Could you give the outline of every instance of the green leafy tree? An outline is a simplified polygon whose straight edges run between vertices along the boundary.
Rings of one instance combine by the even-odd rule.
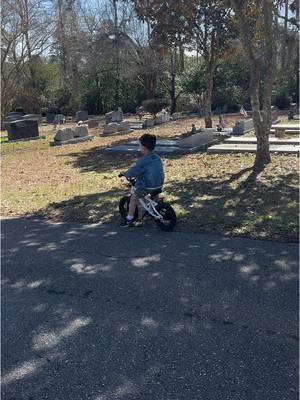
[[[276,44],[277,31],[276,30],[276,21],[281,1],[275,2],[271,0],[231,0],[232,5],[239,30],[241,39],[249,65],[250,75],[249,92],[252,109],[256,138],[257,136],[257,148],[254,167],[261,170],[267,164],[271,162],[269,143],[269,137],[272,120],[271,108],[272,100],[272,94],[275,66]]]

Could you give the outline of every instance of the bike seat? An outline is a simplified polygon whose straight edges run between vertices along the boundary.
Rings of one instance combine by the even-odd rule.
[[[151,198],[152,199],[159,194],[162,193],[162,188],[158,188],[160,189],[157,189],[153,191],[152,190],[150,194]]]

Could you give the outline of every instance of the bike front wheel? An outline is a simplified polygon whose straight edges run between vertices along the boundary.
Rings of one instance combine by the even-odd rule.
[[[175,212],[171,205],[162,202],[157,205],[156,209],[158,213],[162,216],[162,220],[156,219],[155,220],[156,223],[160,229],[166,231],[170,231],[174,229],[176,225],[177,221],[176,213]]]
[[[119,211],[123,219],[126,219],[129,210],[130,196],[126,196],[122,197],[119,203]],[[134,215],[134,221],[138,219],[138,209],[137,206]]]

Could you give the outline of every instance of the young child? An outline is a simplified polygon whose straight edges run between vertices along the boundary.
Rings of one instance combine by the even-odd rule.
[[[145,134],[140,137],[139,142],[140,142],[139,151],[141,152],[142,156],[134,165],[125,172],[119,175],[128,178],[136,178],[135,188],[130,200],[128,216],[120,225],[126,227],[134,225],[133,224],[134,213],[137,206],[137,200],[156,190],[161,188],[164,182],[164,173],[162,160],[160,158],[154,151],[156,144],[156,136],[151,134]]]

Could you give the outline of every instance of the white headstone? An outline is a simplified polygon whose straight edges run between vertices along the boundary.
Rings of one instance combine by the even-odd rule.
[[[64,141],[69,140],[74,138],[74,134],[72,129],[70,128],[64,128],[66,129],[58,130],[54,138],[55,141]]]
[[[88,136],[89,132],[88,131],[88,125],[82,125],[75,127],[74,134],[75,139],[77,137],[83,137]]]
[[[105,124],[103,134],[109,134],[116,133],[118,130],[119,124],[115,123],[110,123],[106,125]]]
[[[125,120],[121,122],[120,123],[118,127],[118,131],[126,131],[130,130],[130,121],[126,120]]]

